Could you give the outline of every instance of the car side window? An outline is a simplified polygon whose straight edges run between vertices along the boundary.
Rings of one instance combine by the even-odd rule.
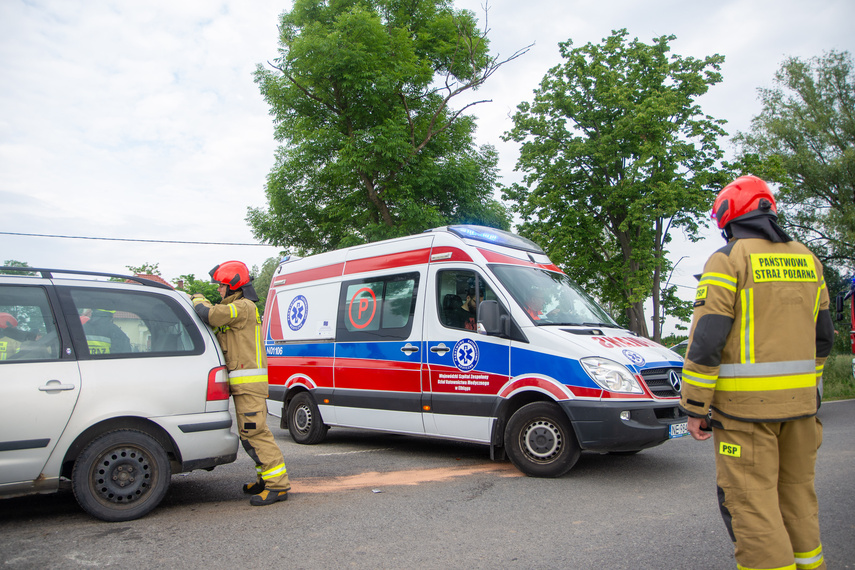
[[[368,340],[395,340],[408,338],[412,329],[413,319],[418,291],[419,273],[407,273],[396,275],[356,280],[342,283],[339,307],[339,339],[345,341]]]
[[[91,358],[109,358],[126,356],[200,354],[204,349],[203,340],[191,319],[175,300],[164,296],[136,291],[125,291],[83,288],[66,288],[60,296],[70,301],[73,313],[67,317],[79,356],[87,355]]]
[[[55,319],[49,303],[46,290],[42,287],[30,286],[0,285],[0,364],[30,360],[56,360],[60,358],[60,343]]]

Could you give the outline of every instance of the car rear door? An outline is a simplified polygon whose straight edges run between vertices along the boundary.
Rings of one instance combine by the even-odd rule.
[[[0,340],[9,349],[0,361],[0,392],[3,396],[0,402],[0,484],[11,484],[34,480],[38,478],[68,423],[80,394],[81,378],[65,327],[58,325],[50,298],[48,284],[44,283],[30,285],[0,284],[0,311],[12,315],[17,321],[17,326],[0,329]],[[45,473],[48,478],[57,477],[59,473]]]

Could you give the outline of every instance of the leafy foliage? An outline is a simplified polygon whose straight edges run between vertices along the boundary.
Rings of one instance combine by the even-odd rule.
[[[196,279],[194,274],[187,274],[171,280],[177,291],[182,291],[191,296],[198,293],[202,294],[205,298],[213,304],[217,303],[222,299],[217,291],[217,284],[212,282],[208,279],[200,280]]]
[[[479,31],[473,13],[454,10],[447,0],[295,0],[292,10],[280,16],[280,54],[269,69],[259,65],[254,76],[274,118],[276,139],[282,143],[267,182],[268,209],[250,209],[247,218],[257,238],[300,254],[315,253],[340,247],[409,234],[443,224],[466,221],[508,228],[509,216],[504,207],[492,197],[498,157],[491,145],[478,148],[473,143],[474,119],[462,112],[483,101],[469,102],[456,111],[449,106],[453,99],[480,86],[504,63],[521,55],[522,51],[501,62],[489,55],[487,36]]]
[[[775,88],[758,90],[763,106],[761,114],[753,118],[750,132],[736,134],[735,141],[741,149],[740,168],[779,185],[776,197],[781,225],[795,238],[809,246],[824,263],[853,271],[855,255],[855,70],[851,53],[833,51],[806,61],[798,58],[787,58],[774,76]]]
[[[715,193],[730,176],[717,166],[723,154],[716,142],[724,134],[723,121],[704,115],[694,100],[722,79],[719,70],[724,56],[714,55],[701,60],[669,55],[672,36],[656,37],[651,45],[627,38],[627,30],[618,30],[599,45],[589,44],[573,50],[571,39],[558,45],[565,62],[549,71],[535,92],[534,101],[521,103],[514,117],[514,128],[504,137],[522,143],[517,169],[525,172],[524,182],[505,189],[505,198],[517,201],[513,208],[524,220],[518,232],[545,246],[551,259],[604,304],[625,310],[630,330],[649,337],[643,306],[645,300],[654,297],[654,338],[660,338],[662,296],[668,313],[686,319],[687,307],[670,290],[660,297],[660,286],[672,265],[666,257],[671,231],[680,228],[692,242],[700,239],[699,228],[711,206]]]

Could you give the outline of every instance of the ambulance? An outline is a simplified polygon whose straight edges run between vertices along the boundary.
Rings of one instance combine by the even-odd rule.
[[[513,233],[475,225],[450,225],[411,236],[281,262],[272,279],[263,319],[271,399],[282,402],[281,424],[298,444],[320,444],[331,426],[476,442],[489,446],[491,459],[509,459],[521,471],[530,476],[559,477],[572,468],[583,450],[604,453],[631,454],[687,434],[687,418],[678,408],[682,368],[681,356],[620,326],[552,262],[538,245]]]

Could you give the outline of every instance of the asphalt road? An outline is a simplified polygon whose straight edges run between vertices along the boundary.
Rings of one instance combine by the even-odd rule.
[[[214,470],[173,476],[170,490],[160,507],[143,519],[124,523],[102,523],[81,512],[70,493],[0,500],[0,563],[2,568],[203,568],[249,567],[256,568],[576,568],[619,569],[673,568],[734,569],[732,548],[717,510],[712,443],[683,438],[633,456],[583,454],[573,471],[558,480],[523,477],[508,463],[490,462],[486,447],[420,438],[374,434],[352,430],[331,430],[325,443],[314,446],[295,445],[285,431],[271,427],[284,452],[294,488],[289,501],[266,507],[251,507],[239,487],[254,476],[253,464],[242,452],[237,462]],[[824,423],[824,443],[819,453],[817,485],[824,552],[830,569],[855,567],[855,401],[825,403],[819,413]]]

